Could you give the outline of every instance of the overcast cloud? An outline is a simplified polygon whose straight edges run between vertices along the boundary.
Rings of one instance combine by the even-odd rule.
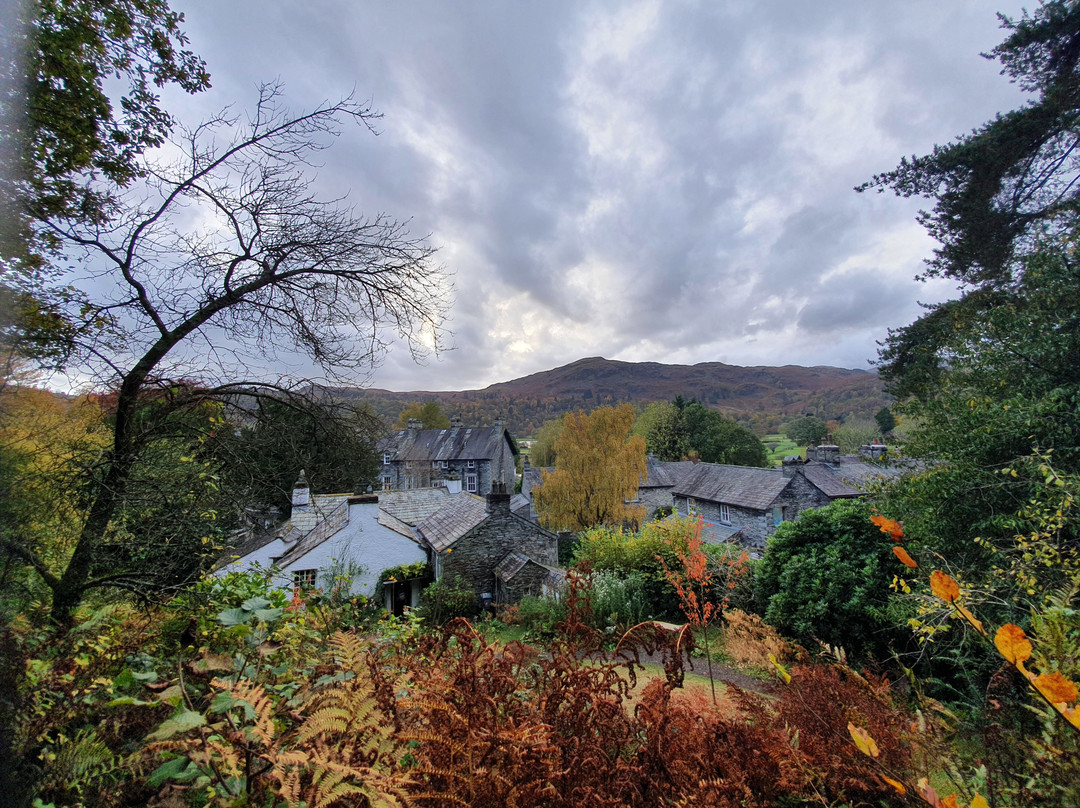
[[[326,155],[318,182],[327,196],[347,192],[359,209],[410,219],[413,233],[427,233],[456,282],[449,350],[418,367],[405,349],[393,349],[369,383],[396,390],[476,388],[595,355],[630,361],[867,367],[888,327],[906,324],[919,315],[918,301],[937,301],[953,293],[950,284],[913,281],[934,245],[913,220],[919,201],[852,191],[853,186],[1022,102],[1019,94],[980,53],[1002,40],[992,5],[974,0],[709,2],[293,2],[184,0],[172,4],[185,13],[193,48],[207,60],[215,89],[195,98],[168,96],[168,106],[190,121],[224,106],[251,107],[259,82],[280,79],[294,110],[355,91],[384,114],[379,138],[351,128]],[[1017,16],[1020,4],[997,4],[998,10]]]

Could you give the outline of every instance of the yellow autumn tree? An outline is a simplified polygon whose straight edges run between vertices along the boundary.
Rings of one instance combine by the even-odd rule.
[[[636,415],[629,403],[615,407],[601,407],[588,414],[583,412],[569,413],[565,416],[562,434],[555,442],[556,471],[542,473],[541,484],[534,493],[541,524],[551,529],[580,530],[599,525],[639,525],[645,509],[628,504],[636,495],[637,488],[646,475],[645,442],[642,437],[629,435]]]

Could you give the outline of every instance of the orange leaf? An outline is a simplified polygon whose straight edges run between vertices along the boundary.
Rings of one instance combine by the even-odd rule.
[[[981,622],[967,609],[962,605],[956,602],[955,606],[958,611],[976,631],[985,636],[985,631]]]
[[[894,541],[898,541],[904,537],[901,523],[895,520],[890,519],[881,515],[870,516],[872,523],[878,526],[883,533],[889,534]]]
[[[1013,624],[1005,624],[998,629],[994,639],[995,645],[1003,657],[1008,661],[1019,667],[1025,661],[1031,657],[1032,647],[1022,628]]]
[[[915,569],[918,565],[911,557],[903,547],[899,546],[895,546],[892,548],[894,553],[901,562],[907,566]]]
[[[934,595],[949,603],[954,602],[959,596],[959,587],[956,581],[946,573],[939,570],[932,571],[930,579],[931,588]]]
[[[1046,674],[1041,674],[1033,682],[1034,686],[1050,702],[1056,704],[1066,704],[1076,701],[1078,697],[1078,690],[1075,684],[1058,672]]]
[[[958,808],[956,800],[958,796],[954,794],[946,797],[940,801],[941,808]]]
[[[906,787],[901,783],[893,779],[883,775],[881,775],[884,781],[895,789],[899,794],[904,795],[906,794]]]
[[[877,758],[880,753],[878,746],[872,737],[864,730],[849,722],[848,727],[849,733],[859,750],[869,757]]]

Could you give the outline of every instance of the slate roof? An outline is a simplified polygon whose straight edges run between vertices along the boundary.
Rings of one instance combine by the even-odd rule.
[[[515,513],[521,510],[527,509],[531,507],[530,500],[522,494],[514,494],[510,501],[510,510]]]
[[[493,571],[495,576],[504,582],[508,581],[519,572],[531,560],[525,555],[516,551],[510,553],[499,562],[495,567]]]
[[[790,482],[781,470],[749,467],[699,463],[674,487],[673,494],[733,505],[744,508],[763,511],[768,509]]]
[[[546,471],[551,474],[555,471],[555,467],[530,467],[523,470],[523,490],[527,488],[530,490],[540,485],[542,480],[542,472]]]
[[[487,503],[483,498],[464,492],[449,497],[443,506],[436,512],[417,525],[417,530],[423,538],[437,553],[451,546],[460,538],[482,522],[486,518]]]
[[[859,489],[863,490],[873,483],[883,480],[893,480],[899,478],[901,475],[920,471],[924,467],[921,462],[909,460],[892,460],[884,463],[871,462],[845,463],[834,469],[835,473],[847,483]]]
[[[418,462],[494,459],[502,453],[501,442],[505,441],[515,456],[520,452],[506,428],[497,427],[454,427],[447,429],[398,430],[380,440],[377,445],[378,453],[391,452],[393,461]]]
[[[283,569],[287,567],[330,538],[342,529],[349,521],[349,495],[344,495],[323,498],[330,502],[336,502],[333,508],[324,514],[322,518],[292,547],[280,557],[275,560],[275,565]],[[306,525],[308,513],[304,513],[302,523]]]
[[[445,488],[422,488],[399,491],[379,492],[379,508],[397,520],[407,525],[414,526],[425,520],[445,504],[449,495]]]
[[[639,485],[639,488],[663,488],[674,487],[681,481],[698,465],[690,461],[661,461],[649,458],[647,462],[647,479]]]
[[[803,476],[830,498],[850,498],[860,496],[860,490],[846,482],[839,473],[828,466],[812,463],[803,465],[799,469]]]
[[[708,543],[725,543],[732,542],[739,538],[742,531],[738,528],[720,523],[716,522],[705,522],[702,526],[702,539]]]

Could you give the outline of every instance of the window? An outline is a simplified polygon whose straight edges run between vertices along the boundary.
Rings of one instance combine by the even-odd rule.
[[[473,474],[465,475],[465,488],[468,493],[476,493],[478,489],[478,480],[477,475]]]
[[[730,509],[729,505],[725,504],[719,504],[719,521],[725,524],[731,524]]]
[[[317,569],[306,569],[304,570],[295,570],[293,573],[293,583],[294,587],[304,590],[310,590],[315,588],[317,576]]]
[[[383,490],[390,490],[392,482],[392,477],[389,475],[384,475],[382,478],[382,486]]]
[[[383,454],[383,464],[388,466],[391,462],[392,454],[388,452]]]
[[[444,487],[444,483],[441,481],[435,481],[431,483],[431,487],[434,488],[439,488]]]
[[[781,505],[772,509],[772,523],[774,527],[780,525],[784,520],[784,509]]]
[[[474,469],[476,466],[476,461],[474,460],[467,460],[466,463],[466,467],[469,469]]]

